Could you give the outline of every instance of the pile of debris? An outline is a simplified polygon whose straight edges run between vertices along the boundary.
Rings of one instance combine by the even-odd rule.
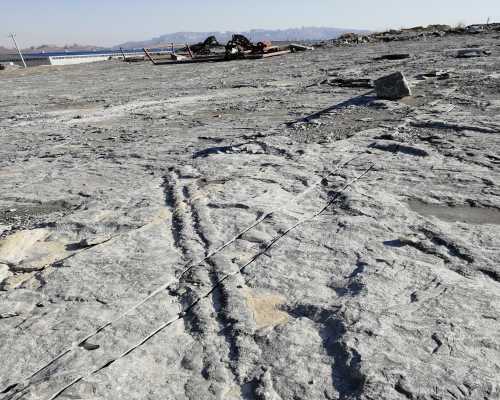
[[[275,46],[269,41],[259,42],[256,44],[252,43],[249,39],[242,35],[235,34],[225,47],[225,55],[226,59],[263,58],[290,53],[293,52],[311,50],[314,48],[297,44],[292,44],[284,46]]]
[[[225,47],[219,43],[215,36],[210,36],[204,41],[191,46],[186,45],[186,47],[180,50],[186,52],[190,51],[196,55],[208,55],[212,54],[212,49],[217,49]]]
[[[357,34],[355,33],[345,33],[338,38],[333,41],[335,45],[345,45],[358,44],[371,42],[370,36]]]
[[[315,48],[299,44],[291,44],[283,46],[275,46],[269,41],[253,43],[243,35],[235,34],[229,42],[223,47],[214,36],[209,36],[205,41],[191,46],[187,45],[177,53],[173,49],[168,59],[163,59],[155,58],[147,49],[143,49],[147,58],[155,65],[159,65],[183,63],[215,62],[242,59],[259,59],[282,55],[294,52],[312,50]]]
[[[500,32],[500,23],[490,23],[488,24],[477,24],[466,26],[462,26],[452,27],[448,25],[430,25],[426,27],[421,26],[405,29],[396,30],[392,29],[384,32],[380,32],[364,35],[353,33],[346,33],[335,39],[328,43],[337,46],[346,46],[374,42],[385,42],[400,41],[419,40],[431,37],[443,37],[449,35],[454,35],[477,34],[495,32]]]

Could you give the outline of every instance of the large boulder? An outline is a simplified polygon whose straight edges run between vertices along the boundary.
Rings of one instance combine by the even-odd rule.
[[[377,96],[382,99],[396,100],[407,96],[411,96],[411,90],[407,81],[402,72],[396,72],[389,75],[376,79],[374,83]]]

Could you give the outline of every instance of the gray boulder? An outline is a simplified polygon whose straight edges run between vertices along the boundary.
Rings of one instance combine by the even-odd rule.
[[[374,83],[377,96],[382,99],[386,99],[393,100],[402,98],[407,96],[411,96],[411,90],[407,81],[404,75],[400,72],[396,72],[378,79]]]

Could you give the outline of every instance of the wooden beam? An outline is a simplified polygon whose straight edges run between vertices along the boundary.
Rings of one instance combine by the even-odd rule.
[[[145,53],[147,58],[155,65],[157,65],[157,63],[153,58],[149,52],[148,49],[144,48],[143,49],[144,53]]]

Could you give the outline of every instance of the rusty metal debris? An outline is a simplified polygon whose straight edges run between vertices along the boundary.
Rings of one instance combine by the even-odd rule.
[[[155,65],[166,65],[186,63],[218,62],[235,60],[250,59],[259,59],[273,57],[295,52],[313,50],[313,48],[299,44],[293,44],[282,46],[276,46],[268,41],[259,42],[255,44],[243,35],[235,34],[229,42],[225,46],[223,51],[218,50],[222,47],[214,36],[209,37],[203,42],[190,46],[188,45],[179,51],[187,52],[187,54],[177,54],[172,51],[170,57],[166,58],[164,57],[160,58],[156,57],[147,49],[143,49],[148,59]]]
[[[226,59],[246,59],[265,58],[278,55],[286,54],[291,52],[290,46],[281,47],[279,46],[274,46],[270,41],[260,42],[254,44],[247,38],[245,36],[236,34],[232,38],[227,44],[225,50],[225,55]]]
[[[191,51],[196,55],[207,55],[212,54],[212,50],[218,48],[223,47],[217,40],[215,36],[210,36],[203,42],[201,42],[190,46]]]
[[[291,51],[294,52],[307,51],[314,50],[314,47],[310,46],[306,46],[301,44],[293,43],[289,45]]]

